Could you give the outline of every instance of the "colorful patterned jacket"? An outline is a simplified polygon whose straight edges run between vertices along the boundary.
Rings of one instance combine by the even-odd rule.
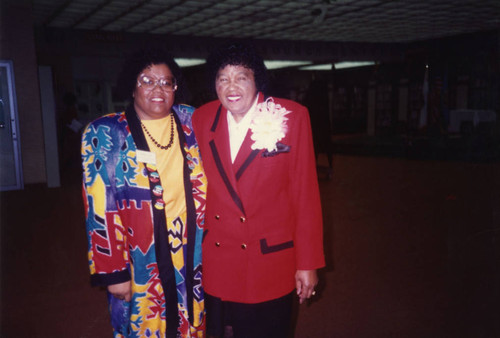
[[[133,107],[129,107],[125,112],[106,115],[89,124],[82,136],[83,187],[88,243],[88,255],[92,284],[105,286],[132,280],[132,298],[130,302],[121,301],[109,295],[111,316],[115,337],[163,337],[178,334],[183,337],[203,337],[205,324],[203,291],[201,281],[201,244],[205,211],[206,179],[202,166],[198,146],[192,131],[191,118],[194,108],[184,105],[177,105],[173,108],[184,159],[184,182],[187,214],[176,218],[167,225],[164,209],[158,189],[162,190],[160,177],[154,165],[138,161],[137,150],[150,151]]]

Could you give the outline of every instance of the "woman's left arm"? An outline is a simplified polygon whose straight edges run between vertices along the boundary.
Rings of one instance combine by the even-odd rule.
[[[292,112],[294,121],[290,125],[291,157],[290,180],[292,204],[294,208],[296,222],[295,237],[294,241],[296,250],[296,265],[298,271],[312,271],[324,266],[323,241],[323,226],[321,206],[312,136],[309,115],[307,109],[297,103]],[[305,273],[299,272],[297,282],[309,289],[312,281],[317,279],[315,272]]]

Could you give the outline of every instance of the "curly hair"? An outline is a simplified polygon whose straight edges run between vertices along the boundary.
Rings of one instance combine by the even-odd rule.
[[[175,94],[174,104],[175,103],[183,102],[185,98],[185,85],[180,68],[171,55],[166,50],[159,48],[149,48],[145,49],[142,49],[134,53],[125,61],[118,79],[117,88],[117,93],[120,99],[133,102],[133,94],[135,90],[137,82],[137,77],[148,67],[154,65],[165,64],[170,70],[176,81],[178,88]]]
[[[212,52],[207,59],[207,68],[209,85],[213,92],[215,92],[215,82],[218,71],[229,65],[238,65],[253,70],[256,87],[258,91],[266,92],[268,83],[267,70],[261,57],[257,53],[253,45],[247,42],[234,42],[224,46]]]

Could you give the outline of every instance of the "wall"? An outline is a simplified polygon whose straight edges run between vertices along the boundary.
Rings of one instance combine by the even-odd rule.
[[[24,180],[24,184],[39,183],[46,183],[45,158],[39,88],[37,63],[34,40],[33,25],[31,18],[31,6],[28,0],[2,0],[0,13],[1,17],[0,48],[0,59],[13,60],[16,87],[22,158]]]

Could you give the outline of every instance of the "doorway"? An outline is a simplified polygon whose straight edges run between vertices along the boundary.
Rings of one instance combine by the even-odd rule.
[[[0,60],[0,191],[23,189],[23,181],[21,159],[19,131],[18,122],[17,105],[13,67],[12,61],[6,60]]]

